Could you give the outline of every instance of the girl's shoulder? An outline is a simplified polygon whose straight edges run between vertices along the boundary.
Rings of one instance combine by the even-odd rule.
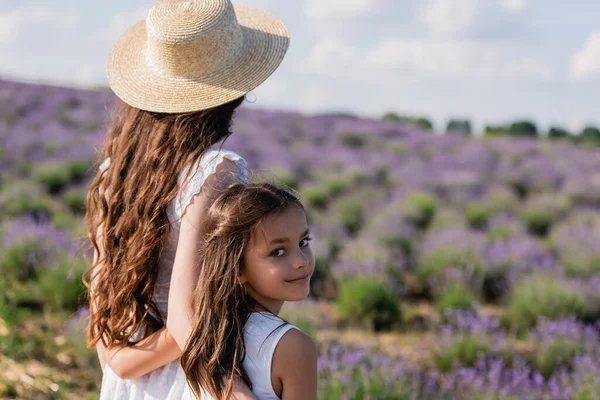
[[[273,365],[274,369],[279,365],[282,366],[286,366],[290,363],[304,361],[309,363],[314,360],[316,364],[318,353],[318,348],[314,339],[310,336],[299,329],[294,327],[296,329],[289,329],[281,338],[278,345],[275,350]]]
[[[279,399],[281,395],[284,381],[294,377],[290,373],[298,361],[308,375],[316,371],[316,346],[313,339],[294,326],[286,322],[279,317],[267,312],[251,313],[244,329],[244,340],[246,348],[246,356],[244,360],[244,367],[253,384],[253,390],[257,397],[267,399]],[[297,377],[303,379],[305,372]],[[284,349],[290,346],[294,349]],[[292,365],[291,369],[285,365]],[[294,381],[290,385],[298,383]]]
[[[295,326],[288,323],[279,317],[267,312],[255,312],[250,315],[244,329],[246,344],[252,346],[257,343],[262,347],[271,347],[272,351],[277,353],[279,348],[291,346],[299,352],[303,352],[308,351],[309,355],[317,348],[314,339]],[[289,355],[288,352],[280,353],[284,359]]]
[[[312,399],[316,399],[317,383],[317,374],[318,348],[314,339],[310,336],[298,329],[289,329],[281,338],[274,351],[271,369],[271,379],[274,392],[280,395],[285,387],[286,393],[293,393],[295,398]]]

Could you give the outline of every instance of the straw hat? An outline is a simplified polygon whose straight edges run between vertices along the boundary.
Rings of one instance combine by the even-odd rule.
[[[285,25],[275,17],[261,10],[239,5],[233,6],[229,0],[158,0],[145,20],[136,24],[121,37],[112,49],[107,66],[109,84],[117,96],[130,105],[144,110],[168,113],[188,112],[211,108],[226,103],[244,95],[265,81],[279,66],[289,46],[289,34]]]

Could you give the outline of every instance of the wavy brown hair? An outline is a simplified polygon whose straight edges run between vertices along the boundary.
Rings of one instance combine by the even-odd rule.
[[[265,309],[248,295],[240,281],[240,277],[244,267],[244,254],[257,226],[269,216],[283,211],[294,205],[304,209],[297,196],[286,189],[268,183],[246,184],[239,183],[231,186],[218,196],[207,212],[204,222],[204,242],[200,245],[203,256],[200,265],[200,276],[192,299],[193,309],[193,328],[181,358],[181,364],[191,387],[199,398],[203,389],[217,399],[228,399],[231,394],[234,376],[240,376],[251,389],[252,385],[243,367],[243,361],[246,353],[243,334],[244,326],[251,312],[256,308]]]
[[[110,157],[110,166],[104,173],[98,173],[92,182],[87,195],[86,223],[91,244],[98,254],[103,248],[103,257],[96,260],[82,278],[88,290],[91,312],[87,333],[88,344],[93,347],[100,339],[107,346],[130,343],[134,334],[143,327],[145,337],[163,327],[162,317],[153,297],[161,251],[170,229],[167,207],[179,190],[178,177],[184,168],[200,158],[206,149],[230,135],[235,109],[243,102],[243,97],[212,109],[189,113],[169,114],[144,111],[122,103],[109,124],[108,131],[99,160]]]

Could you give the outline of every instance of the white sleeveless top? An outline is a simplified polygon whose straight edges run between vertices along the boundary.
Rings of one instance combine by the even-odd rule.
[[[294,326],[284,322],[282,319],[268,312],[257,312],[251,314],[244,328],[244,340],[246,348],[246,356],[243,363],[244,368],[248,375],[253,386],[252,391],[259,400],[278,400],[279,398],[273,390],[271,377],[272,363],[274,352],[281,338],[292,328],[299,329]]]
[[[186,186],[181,188],[178,194],[170,203],[167,210],[169,219],[171,223],[171,230],[164,247],[159,262],[159,269],[153,297],[160,311],[164,323],[166,324],[168,309],[168,295],[172,269],[178,242],[181,216],[194,195],[199,193],[206,179],[217,171],[219,164],[226,158],[235,162],[240,171],[239,180],[247,183],[247,162],[236,153],[213,146],[208,149],[201,158],[194,163],[191,167],[190,177]],[[104,369],[100,396],[100,400],[180,400],[186,396],[188,386],[180,362],[176,360],[141,377],[136,379],[127,380],[119,378],[107,364]],[[99,168],[103,173],[110,165],[110,159],[106,159]],[[188,166],[179,176],[178,182],[181,186],[188,171]]]

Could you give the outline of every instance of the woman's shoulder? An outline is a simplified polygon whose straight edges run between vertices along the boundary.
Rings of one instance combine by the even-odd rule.
[[[175,212],[178,218],[182,218],[195,195],[200,194],[206,183],[211,182],[207,186],[214,191],[218,191],[221,186],[225,185],[229,182],[248,182],[248,167],[245,159],[233,151],[214,146],[207,149],[200,158],[190,165],[183,169],[178,178],[178,183],[180,190],[175,200]]]
[[[192,166],[186,167],[182,173],[179,179],[191,168],[196,172],[199,170],[206,172],[211,170],[211,168],[215,168],[226,159],[232,161],[237,165],[241,167],[247,168],[247,162],[242,156],[234,151],[215,146],[210,146]],[[110,157],[106,157],[99,166],[99,171],[102,172],[106,171],[109,167],[111,163]]]
[[[204,152],[202,156],[191,165],[186,167],[181,173],[179,177],[179,183],[182,184],[185,178],[189,176],[198,180],[204,181],[209,176],[215,174],[217,170],[224,160],[228,160],[234,163],[240,171],[243,178],[247,173],[247,163],[245,159],[236,152],[215,146],[211,146]]]

